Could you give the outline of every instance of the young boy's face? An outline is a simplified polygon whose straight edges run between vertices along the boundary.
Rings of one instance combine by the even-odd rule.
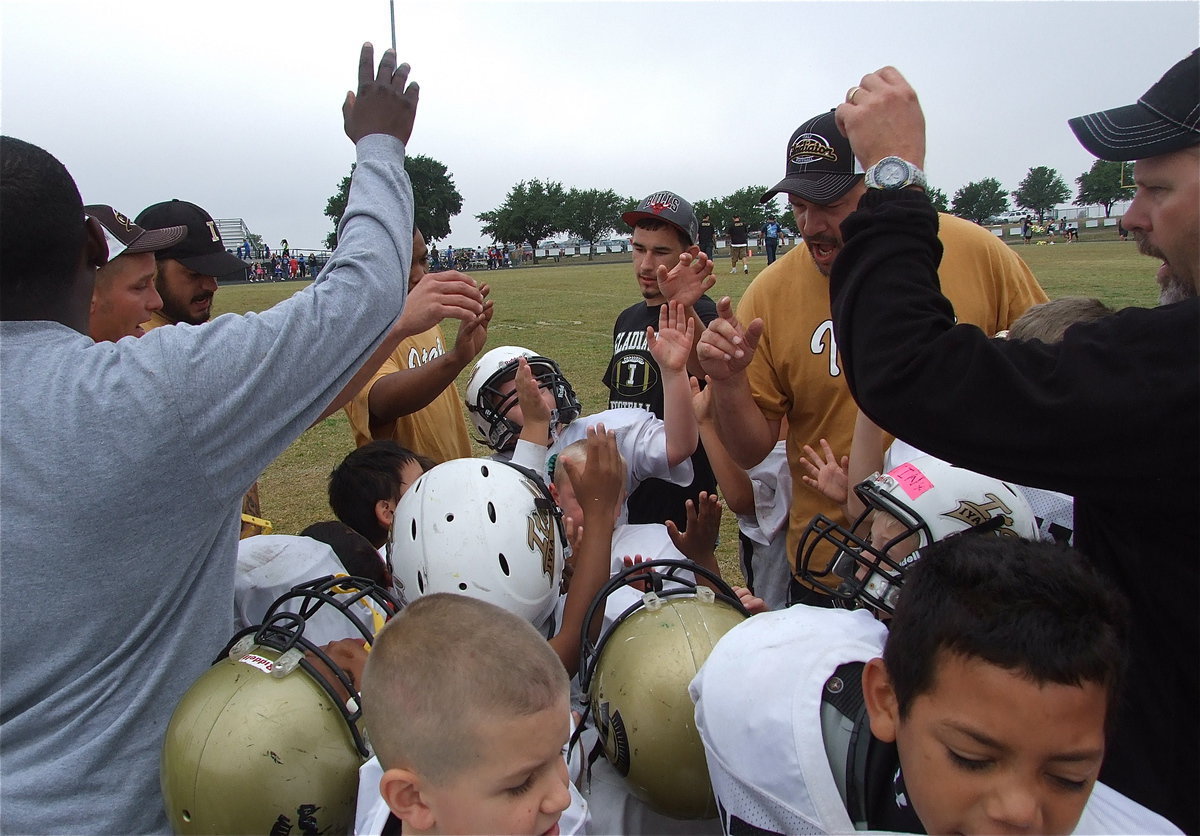
[[[901,720],[894,697],[873,701],[874,683],[887,674],[880,658],[867,665],[874,670],[864,678],[873,732],[882,740],[896,742],[909,801],[929,833],[1069,833],[1074,829],[1098,775],[1104,751],[1107,690],[1093,681],[1077,686],[1048,683],[1040,685],[1022,675],[976,658],[942,652],[932,689],[912,700],[907,718]]]
[[[571,802],[564,753],[571,732],[568,704],[565,696],[548,708],[529,716],[494,718],[477,726],[477,758],[473,765],[442,785],[424,788],[422,796],[435,818],[434,831],[446,834],[548,834],[558,836],[558,819]]]

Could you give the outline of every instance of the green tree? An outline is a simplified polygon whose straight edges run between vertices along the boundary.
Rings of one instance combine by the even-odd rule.
[[[424,155],[414,155],[406,159],[405,168],[411,180],[414,199],[414,224],[430,242],[447,237],[451,232],[450,219],[461,212],[463,198],[454,185],[453,177],[443,163]],[[329,198],[324,212],[333,222],[335,230],[325,237],[326,248],[333,249],[337,242],[337,229],[345,210],[355,164],[352,163],[349,175],[342,179],[335,194]]]
[[[503,203],[494,210],[481,213],[475,216],[483,223],[481,231],[496,241],[521,245],[527,241],[534,249],[536,263],[536,248],[540,240],[565,229],[563,208],[566,196],[561,182],[533,180],[519,182],[510,189]]]
[[[1104,207],[1106,217],[1110,216],[1114,204],[1132,197],[1130,189],[1121,185],[1123,163],[1100,160],[1094,160],[1090,170],[1074,179],[1079,188],[1075,203],[1081,205],[1098,205]]]
[[[1066,201],[1070,196],[1069,188],[1055,169],[1045,166],[1037,166],[1029,169],[1026,176],[1012,194],[1017,205],[1021,207],[1037,213],[1039,224],[1043,220],[1046,212],[1051,211],[1056,204]]]
[[[775,199],[763,204],[759,203],[760,196],[767,190],[765,186],[753,185],[738,190],[719,199],[722,217],[718,226],[718,217],[715,211],[718,207],[714,201],[712,220],[719,234],[723,234],[735,215],[739,216],[751,234],[759,231],[768,218],[777,218],[780,214]]]
[[[350,173],[341,180],[335,193],[328,200],[323,213],[333,221],[334,230],[325,237],[325,247],[331,250],[335,248],[337,243],[337,229],[345,211],[352,178],[356,163],[352,163]]]
[[[450,219],[461,212],[463,199],[454,184],[453,176],[442,162],[424,155],[415,155],[406,159],[405,167],[412,183],[414,199],[414,223],[430,243],[448,237],[451,231]]]
[[[973,181],[961,187],[955,192],[951,205],[951,213],[959,217],[981,224],[989,217],[1006,212],[1009,207],[1007,195],[998,180],[994,178],[986,178],[979,181]]]
[[[636,209],[642,199],[635,197],[626,197],[624,198],[619,198],[619,202],[614,213],[613,230],[619,234],[625,236],[629,236],[632,232],[632,228],[622,220],[622,215]]]
[[[937,211],[945,213],[950,211],[948,198],[945,192],[938,188],[929,186],[926,190],[932,204]]]
[[[587,259],[592,260],[596,240],[604,234],[613,229],[626,200],[611,190],[588,189],[584,190],[573,188],[567,193],[563,207],[563,219],[565,228],[570,234],[590,243]]]

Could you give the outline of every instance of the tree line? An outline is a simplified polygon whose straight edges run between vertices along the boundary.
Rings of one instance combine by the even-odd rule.
[[[521,180],[510,188],[503,202],[495,209],[477,214],[483,234],[491,237],[494,242],[536,248],[539,241],[564,233],[592,243],[587,257],[592,258],[595,243],[611,233],[627,235],[632,232],[621,220],[622,214],[635,208],[641,198],[620,195],[613,190],[566,188],[559,181],[535,179]],[[1042,221],[1047,213],[1070,196],[1070,189],[1056,170],[1045,166],[1031,167],[1015,191],[1007,193],[996,178],[987,178],[962,185],[950,199],[941,189],[932,186],[927,190],[936,209],[982,224],[993,217],[1010,211],[1009,199]],[[462,211],[462,198],[446,165],[422,154],[407,158],[406,167],[413,185],[416,226],[430,242],[447,238],[451,231],[450,219]],[[717,232],[725,231],[734,215],[738,215],[750,230],[759,229],[769,218],[794,231],[790,213],[773,199],[762,205],[758,200],[767,187],[754,184],[724,196],[692,202],[698,219],[708,214]],[[1088,171],[1075,178],[1077,187],[1076,204],[1104,206],[1106,218],[1115,204],[1131,197],[1123,163],[1096,160]],[[324,244],[331,249],[337,245],[336,229],[344,212],[354,165],[324,209],[335,225]]]

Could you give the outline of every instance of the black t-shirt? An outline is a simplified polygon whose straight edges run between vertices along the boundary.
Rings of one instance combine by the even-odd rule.
[[[698,233],[698,243],[701,248],[714,245],[714,228],[711,222],[703,220],[699,222]]]
[[[658,327],[660,305],[650,305],[640,302],[624,310],[618,317],[614,326],[613,355],[603,380],[610,393],[609,408],[642,407],[661,419],[663,415],[663,393],[660,370],[650,353],[646,341],[646,326]],[[627,504],[630,524],[675,522],[682,531],[686,522],[686,499],[697,499],[702,490],[711,493],[716,490],[716,479],[702,446],[698,447],[691,459],[694,473],[693,483],[685,487],[657,479],[647,479],[628,498]],[[701,321],[707,324],[717,317],[715,301],[703,295],[693,306]]]
[[[730,225],[728,232],[731,246],[746,246],[748,241],[748,234],[746,225],[743,223],[735,223]]]

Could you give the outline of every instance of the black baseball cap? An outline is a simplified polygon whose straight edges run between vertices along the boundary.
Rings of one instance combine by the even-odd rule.
[[[621,217],[623,222],[632,228],[639,221],[645,219],[655,219],[664,221],[681,230],[687,237],[690,244],[695,244],[698,237],[698,223],[692,205],[685,199],[670,191],[658,191],[644,198],[634,210],[624,213]]]
[[[157,251],[156,259],[174,259],[195,272],[217,278],[244,271],[248,265],[242,260],[227,252],[217,227],[210,214],[195,204],[177,199],[155,204],[143,210],[136,218],[136,222],[145,227],[186,226],[187,236],[177,244]]]
[[[154,229],[146,229],[133,222],[129,217],[107,205],[94,204],[83,206],[85,214],[97,220],[105,230],[110,260],[122,254],[133,254],[159,251],[174,245],[183,240],[187,233],[186,227],[180,225]]]
[[[817,205],[831,203],[846,194],[861,178],[849,141],[841,133],[836,125],[835,111],[831,110],[808,120],[794,131],[787,145],[785,177],[771,189],[761,196],[759,202],[765,203],[781,192],[794,194]]]
[[[1109,161],[1130,161],[1152,157],[1200,144],[1200,48],[1177,63],[1134,104],[1098,112],[1068,120],[1069,125],[1083,146],[1096,157]]]

